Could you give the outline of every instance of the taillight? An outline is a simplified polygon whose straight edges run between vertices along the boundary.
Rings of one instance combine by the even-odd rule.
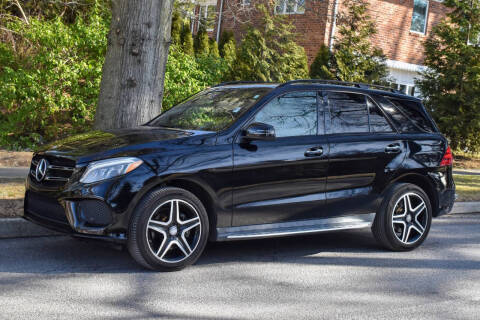
[[[441,161],[440,166],[445,166],[452,165],[453,163],[453,155],[450,146],[448,146],[446,151]]]

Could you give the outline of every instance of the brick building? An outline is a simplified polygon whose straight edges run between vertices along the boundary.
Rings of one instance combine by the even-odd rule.
[[[381,48],[388,58],[387,63],[392,77],[397,88],[411,95],[418,94],[414,86],[414,79],[423,68],[422,64],[424,59],[423,43],[435,24],[445,17],[448,9],[442,5],[441,0],[368,0],[370,4],[369,9],[369,14],[376,23],[377,33],[371,40],[373,45]],[[299,36],[298,43],[304,47],[310,64],[313,60],[321,44],[333,47],[336,28],[336,13],[343,9],[343,0],[276,0],[275,13],[287,15],[294,25]],[[255,24],[258,19],[258,13],[254,8],[255,0],[200,0],[196,11],[205,17],[212,15],[208,29],[210,36],[218,39],[223,30],[233,30],[237,40],[241,40],[247,23]]]

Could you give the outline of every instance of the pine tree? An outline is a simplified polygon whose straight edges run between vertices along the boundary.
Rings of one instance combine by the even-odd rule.
[[[182,49],[185,54],[193,56],[194,55],[194,51],[193,38],[190,29],[190,25],[191,24],[187,23],[183,25],[183,26],[181,34],[181,44]]]
[[[194,39],[194,48],[196,56],[201,55],[208,55],[209,53],[209,39],[208,35],[204,26],[205,23],[202,23]]]
[[[234,65],[237,55],[236,50],[235,39],[231,39],[225,43],[223,47],[223,60],[224,60],[226,64],[228,69],[223,78],[224,81],[234,80],[233,71]]]
[[[386,82],[388,74],[388,70],[385,63],[386,58],[381,49],[372,46],[370,42],[370,37],[376,33],[375,23],[368,14],[368,2],[365,0],[344,0],[345,11],[338,14],[337,20],[338,36],[335,37],[334,53],[330,62],[330,70],[335,77],[339,80],[353,82],[379,83]]]
[[[304,48],[298,45],[295,41],[297,36],[294,32],[293,26],[281,15],[272,15],[270,11],[263,5],[258,5],[258,9],[262,16],[260,26],[257,28],[250,26],[243,41],[240,46],[233,68],[233,72],[232,76],[236,79],[241,80],[269,81],[282,82],[295,79],[308,77],[308,68],[307,59]]]
[[[214,57],[219,58],[220,56],[218,46],[216,41],[212,39],[210,39],[209,42],[209,54]]]
[[[425,103],[443,133],[447,135],[453,148],[471,152],[478,152],[480,148],[480,0],[463,1],[459,0],[445,0],[444,5],[451,9],[446,18],[433,29],[431,34],[424,44],[426,57],[424,63],[426,67],[421,79],[416,82],[425,100]]]
[[[233,41],[234,46],[236,45],[234,36],[233,31],[227,30],[225,31],[223,31],[220,37],[218,47],[219,47],[219,51],[221,56],[224,57],[224,48],[225,44],[231,41]]]
[[[317,79],[333,79],[334,75],[330,72],[329,68],[329,64],[331,59],[331,54],[329,49],[326,45],[322,45],[319,50],[313,62],[310,67],[310,77]]]
[[[171,36],[171,40],[173,44],[181,44],[181,34],[183,26],[183,23],[182,18],[179,12],[175,10],[172,16]]]

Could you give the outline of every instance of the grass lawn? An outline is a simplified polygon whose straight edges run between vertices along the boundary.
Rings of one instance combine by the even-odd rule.
[[[457,201],[480,201],[480,175],[454,175],[454,179],[456,186],[456,192],[458,195]]]
[[[454,169],[480,169],[480,154],[467,154],[462,152],[456,151],[458,152],[453,152],[454,158]]]
[[[20,152],[12,151],[0,150],[0,167],[29,167],[33,152]]]
[[[4,180],[0,179],[0,218],[21,216],[23,213],[23,199],[25,191],[25,183],[24,179],[16,180]]]

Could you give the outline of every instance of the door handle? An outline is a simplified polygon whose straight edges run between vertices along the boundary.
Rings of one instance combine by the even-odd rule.
[[[321,156],[323,153],[323,148],[321,147],[313,147],[305,151],[304,155],[306,156],[304,157],[312,157]]]
[[[386,153],[399,153],[401,151],[400,144],[398,143],[393,143],[395,144],[391,144],[386,147],[385,150]]]

